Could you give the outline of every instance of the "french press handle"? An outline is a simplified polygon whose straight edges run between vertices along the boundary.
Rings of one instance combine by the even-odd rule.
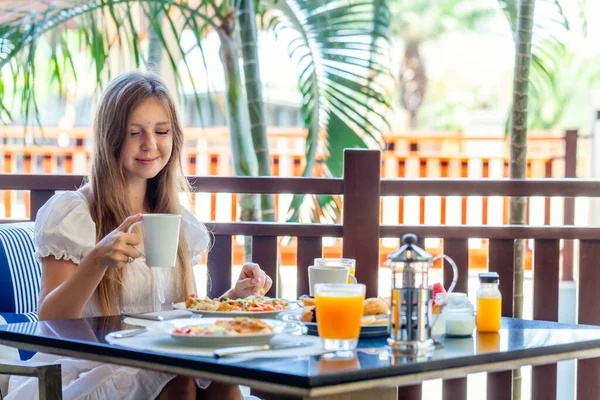
[[[447,289],[447,294],[452,293],[456,285],[458,279],[458,275],[459,275],[457,266],[455,262],[448,256],[444,254],[440,254],[430,259],[430,266],[434,264],[438,259],[443,258],[450,264],[453,270],[453,277],[452,282],[448,290]],[[439,318],[444,309],[446,305],[445,301],[440,307],[439,311],[435,318],[432,322],[431,327],[433,327]]]

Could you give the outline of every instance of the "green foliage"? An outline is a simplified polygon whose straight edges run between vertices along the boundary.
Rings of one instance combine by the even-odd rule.
[[[169,37],[179,38],[187,28],[193,32],[204,61],[201,39],[209,31],[229,30],[228,35],[234,39],[235,20],[231,18],[242,5],[241,0],[202,0],[195,2],[164,0],[63,0],[50,4],[43,12],[29,13],[26,0],[16,9],[0,9],[4,14],[13,16],[0,24],[0,69],[7,65],[11,70],[11,82],[0,81],[0,116],[5,122],[12,119],[7,88],[12,87],[12,97],[26,117],[38,114],[35,87],[45,87],[48,81],[56,83],[60,89],[69,77],[79,82],[82,78],[77,57],[83,54],[89,58],[89,69],[93,72],[96,89],[111,78],[113,62],[109,59],[118,51],[132,55],[136,67],[144,67],[147,61],[147,52],[141,41],[150,27],[155,33],[175,74],[177,87],[183,86],[182,74],[186,74],[194,91],[198,112],[201,116],[200,101],[194,81],[199,78],[185,57],[189,49],[183,49],[177,40],[173,41]],[[324,134],[327,153],[323,170],[328,175],[340,176],[344,147],[383,147],[382,133],[387,128],[385,117],[389,107],[390,76],[389,76],[387,30],[390,14],[385,0],[277,0],[265,1],[253,0],[257,17],[280,34],[294,35],[288,52],[300,70],[298,86],[302,95],[302,113],[308,132],[305,176],[313,175],[317,149]],[[50,75],[36,71],[36,56],[47,56],[47,47],[41,51],[40,43],[50,42]],[[239,125],[235,135],[249,134],[249,127]],[[74,48],[68,39],[75,33],[80,40]],[[244,100],[243,87],[235,86]],[[178,70],[181,61],[186,66]],[[239,160],[238,165],[245,165],[243,160]]]
[[[183,59],[186,66],[185,72],[194,83],[193,70],[186,64],[182,47],[168,48],[166,34],[180,37],[184,29],[191,29],[195,32],[202,32],[215,25],[214,16],[209,15],[206,2],[202,2],[201,7],[190,7],[187,3],[153,0],[138,1],[128,0],[90,0],[85,2],[79,1],[63,1],[51,4],[43,12],[31,13],[23,3],[23,9],[0,9],[13,17],[0,25],[0,36],[3,50],[0,54],[0,69],[10,64],[13,87],[20,89],[21,97],[17,102],[27,122],[30,113],[36,106],[36,93],[34,86],[36,82],[47,82],[45,73],[36,73],[36,59],[41,50],[43,59],[49,55],[51,62],[50,81],[56,81],[60,88],[68,74],[76,81],[80,80],[76,70],[78,54],[74,54],[74,47],[87,55],[98,87],[111,78],[112,73],[109,58],[117,49],[122,54],[133,53],[136,68],[144,65],[144,52],[140,46],[140,39],[148,29],[132,17],[137,14],[145,16],[158,34],[159,40],[165,48],[172,68],[177,71],[179,59]],[[74,46],[70,39],[75,33],[79,38],[79,46]],[[118,27],[117,34],[109,37],[109,26]],[[164,31],[158,15],[164,15],[167,27]],[[6,108],[6,97],[1,97],[0,108]],[[46,46],[40,48],[39,43],[51,43],[49,54]],[[198,93],[194,92],[199,113],[200,99]],[[176,84],[182,85],[181,76],[176,73]],[[167,13],[172,6],[179,12]],[[6,79],[3,73],[0,79]]]
[[[542,129],[576,128],[585,122],[586,116],[581,115],[582,105],[575,100],[578,96],[574,96],[578,90],[582,92],[591,84],[598,81],[600,70],[592,60],[583,64],[584,59],[571,50],[568,44],[581,38],[587,34],[587,22],[584,15],[585,1],[572,2],[572,6],[577,12],[567,15],[559,0],[537,0],[532,42],[532,58],[530,74],[528,127]],[[518,0],[497,0],[503,10],[514,35],[517,24],[517,12]]]
[[[393,17],[390,26],[391,33],[399,36],[405,41],[410,41],[419,43],[430,40],[436,40],[447,32],[466,31],[474,30],[478,25],[496,13],[492,7],[470,0],[390,0],[390,8]]]
[[[328,154],[320,170],[327,176],[338,176],[342,175],[343,152],[344,148],[365,147],[383,148],[383,132],[388,128],[386,117],[390,104],[391,79],[389,74],[387,28],[390,16],[386,1],[380,0],[371,1],[361,0],[340,1],[308,0],[282,0],[271,3],[271,17],[265,24],[272,27],[279,34],[292,36],[289,51],[299,70],[299,88],[303,97],[301,112],[308,131],[306,146],[307,161],[303,176],[313,176],[317,150],[323,136]],[[288,220],[297,220],[300,206],[304,201],[304,196],[295,196],[288,214]],[[306,201],[309,206],[325,201],[332,206],[336,203],[329,200]]]
[[[532,68],[543,68],[543,74],[535,74],[530,80],[530,98],[528,126],[533,129],[584,129],[589,122],[590,115],[587,113],[588,99],[586,95],[590,88],[600,83],[600,60],[598,56],[587,56],[579,54],[562,43],[554,40],[543,44],[545,51],[534,58]]]

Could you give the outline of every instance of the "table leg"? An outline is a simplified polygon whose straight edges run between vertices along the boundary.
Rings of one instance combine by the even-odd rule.
[[[301,399],[301,397],[293,396],[290,395],[272,394],[261,391],[251,389],[251,394],[261,399],[262,400],[297,400]]]
[[[443,393],[442,398],[445,399],[467,400],[467,378],[457,378],[455,379],[447,379],[443,381],[443,387],[442,385]]]
[[[60,365],[54,365],[43,370],[38,379],[39,396],[39,400],[62,400],[62,386],[61,369]]]
[[[36,377],[38,378],[39,400],[62,400],[61,364],[49,364],[36,362],[22,361],[14,361],[0,360],[0,374]]]
[[[511,400],[512,396],[512,370],[504,371],[489,373],[487,375],[487,400]]]
[[[366,390],[343,394],[314,397],[300,397],[280,395],[273,394],[273,395],[262,392],[252,391],[252,394],[264,400],[343,400],[368,400],[372,399],[383,400],[397,400],[397,388],[392,387],[390,388],[377,388]]]
[[[422,384],[414,384],[416,385],[411,385],[398,387],[397,400],[420,400],[422,396]]]
[[[302,400],[364,400],[368,399],[387,400],[397,400],[397,388],[392,387],[390,388],[377,388],[344,394],[326,396],[316,397],[306,397]]]

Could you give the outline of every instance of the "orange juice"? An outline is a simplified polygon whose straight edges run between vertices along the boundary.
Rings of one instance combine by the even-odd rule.
[[[347,296],[325,295],[316,295],[316,305],[317,321],[319,336],[324,339],[338,339],[343,340],[359,338],[363,310],[364,296],[358,295]]]
[[[500,329],[501,307],[501,298],[478,298],[477,303],[477,315],[476,320],[477,330],[480,332],[498,332]]]

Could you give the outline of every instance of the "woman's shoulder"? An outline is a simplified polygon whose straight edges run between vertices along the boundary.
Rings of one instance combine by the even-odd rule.
[[[83,255],[95,245],[96,235],[96,226],[92,219],[85,196],[81,190],[57,193],[41,207],[36,216],[35,226],[34,241],[37,249],[36,256],[38,260],[53,254],[57,259],[63,258],[71,260],[78,264]]]
[[[40,208],[36,216],[35,223],[35,231],[54,229],[60,226],[70,225],[74,229],[91,227],[95,228],[84,192],[80,189],[75,191],[67,191],[55,194]]]
[[[67,191],[54,194],[39,210],[35,220],[37,220],[42,216],[52,213],[66,214],[77,208],[83,207],[87,210],[87,201],[83,191],[81,189],[73,191]]]

